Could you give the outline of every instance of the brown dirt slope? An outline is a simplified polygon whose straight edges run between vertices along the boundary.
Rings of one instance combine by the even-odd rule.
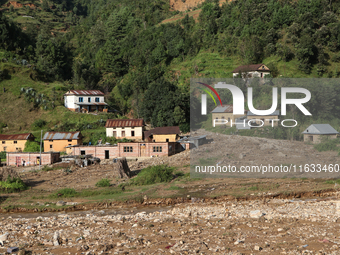
[[[171,9],[181,11],[181,12],[184,11],[189,10],[204,2],[204,0],[170,0],[170,5]],[[227,1],[225,0],[220,0],[220,5],[221,5]]]

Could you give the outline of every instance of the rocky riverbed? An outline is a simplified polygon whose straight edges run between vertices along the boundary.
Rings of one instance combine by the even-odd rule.
[[[129,209],[126,214],[105,215],[104,211],[85,214],[67,214],[63,213],[48,217],[22,218],[2,217],[0,224],[0,236],[3,240],[4,247],[0,248],[0,253],[5,253],[8,247],[18,247],[20,254],[48,254],[185,254],[334,254],[340,254],[340,235],[339,231],[340,209],[338,200],[322,200],[296,201],[284,199],[271,199],[237,202],[213,202],[205,203],[193,200],[191,204],[181,204],[151,212],[147,210],[134,212]]]

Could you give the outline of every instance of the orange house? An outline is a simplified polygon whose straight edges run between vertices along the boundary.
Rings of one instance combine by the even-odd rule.
[[[25,133],[25,134],[5,135],[0,134],[0,151],[13,152],[20,152],[24,150],[26,142],[29,140],[32,141],[34,141],[35,137],[30,133]]]
[[[44,141],[44,151],[47,152],[51,151],[54,152],[66,152],[66,147],[69,146],[78,145],[82,145],[82,138],[83,138],[79,130],[76,132],[46,132],[43,139]]]

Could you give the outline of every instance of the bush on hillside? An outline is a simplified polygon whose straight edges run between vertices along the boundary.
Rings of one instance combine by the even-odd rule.
[[[18,177],[14,177],[8,176],[6,180],[4,181],[0,181],[0,191],[8,193],[17,192],[22,191],[27,189],[27,185]]]
[[[99,187],[109,187],[110,185],[110,180],[106,178],[104,178],[100,180],[96,183],[96,185],[94,186]]]
[[[135,178],[131,180],[130,184],[139,186],[144,185],[149,185],[157,183],[170,182],[173,178],[173,172],[175,168],[173,167],[169,167],[166,165],[159,165],[155,166],[150,166],[146,168],[143,169]]]
[[[340,151],[340,148],[337,146],[340,144],[340,140],[338,139],[329,139],[326,138],[322,139],[321,143],[317,144],[314,145],[314,148],[319,151],[321,152],[324,151]]]

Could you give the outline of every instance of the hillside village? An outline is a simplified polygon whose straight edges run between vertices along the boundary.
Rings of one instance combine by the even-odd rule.
[[[112,0],[108,1],[70,0],[11,1],[3,0],[0,9],[0,254],[140,254],[320,254],[340,254],[340,185],[340,2],[325,0],[272,1],[194,0]],[[296,100],[304,97],[293,90],[284,94],[287,87],[308,89],[312,98],[303,105],[313,116],[306,115],[296,103],[284,103],[283,98]],[[244,107],[234,115],[234,93],[215,84],[233,84],[244,96]],[[288,129],[282,124],[285,120],[298,124]],[[271,108],[272,114],[255,114]],[[251,86],[252,98],[247,95]]]

